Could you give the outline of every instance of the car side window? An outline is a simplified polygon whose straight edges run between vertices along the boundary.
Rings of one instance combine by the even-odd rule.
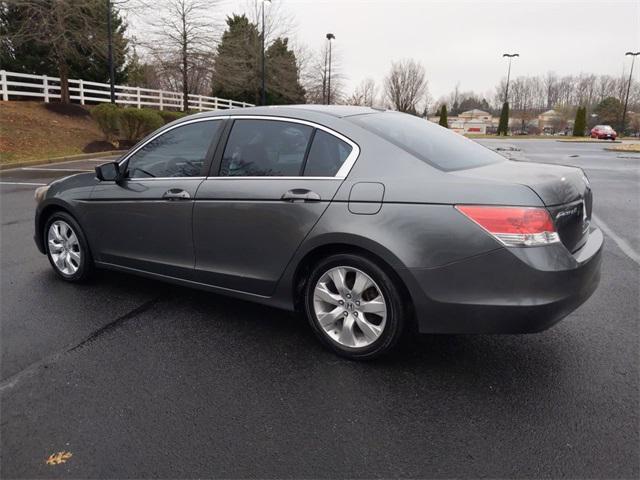
[[[335,176],[344,162],[352,151],[352,146],[333,135],[321,130],[317,130],[312,143],[307,160],[304,172],[304,176],[315,176],[328,177]]]
[[[219,138],[224,121],[216,120],[211,120],[192,123],[172,129],[149,142],[129,158],[127,166],[127,177],[132,178],[179,177],[186,177],[201,176],[203,167],[210,145]]]
[[[234,123],[223,154],[220,176],[300,176],[305,156],[313,128],[307,125],[297,123],[275,120],[238,119]]]

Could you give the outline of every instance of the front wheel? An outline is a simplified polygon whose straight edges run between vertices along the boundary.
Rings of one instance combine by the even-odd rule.
[[[389,275],[375,263],[363,256],[351,254],[338,254],[323,259],[315,266],[305,287],[305,313],[316,335],[329,348],[340,355],[354,359],[371,359],[386,353],[395,345],[402,334],[405,314],[401,294]]]
[[[81,228],[72,216],[64,212],[55,212],[47,221],[44,232],[44,241],[48,258],[55,272],[63,279],[70,282],[80,282],[88,278],[93,269],[93,262],[87,242]]]

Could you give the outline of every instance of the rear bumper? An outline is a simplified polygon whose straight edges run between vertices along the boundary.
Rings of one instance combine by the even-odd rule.
[[[603,235],[599,229],[592,229],[586,243],[580,250],[572,254],[561,244],[529,248],[502,248],[458,262],[432,269],[409,269],[409,289],[414,301],[419,331],[423,333],[529,333],[542,331],[552,326],[573,311],[590,297],[599,284]]]

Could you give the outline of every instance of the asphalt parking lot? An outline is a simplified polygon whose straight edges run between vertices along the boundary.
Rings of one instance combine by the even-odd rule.
[[[33,191],[37,186],[77,170],[94,168],[95,160],[0,172],[1,232],[1,474],[2,478],[293,477],[363,477],[638,478],[640,472],[639,318],[640,314],[640,154],[607,152],[601,144],[573,144],[547,140],[508,140],[483,141],[517,159],[577,165],[586,170],[594,191],[594,221],[606,234],[601,286],[587,303],[552,329],[539,334],[512,336],[424,336],[406,340],[397,354],[373,363],[347,362],[322,349],[302,319],[274,309],[116,273],[102,272],[87,285],[70,285],[59,281],[33,243]],[[46,465],[48,456],[64,450],[74,455],[63,465]]]

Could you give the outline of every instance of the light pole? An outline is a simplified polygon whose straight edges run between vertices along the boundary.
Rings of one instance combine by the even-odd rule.
[[[325,49],[324,54],[325,52],[324,59],[324,65],[322,81],[322,103],[325,104],[326,102],[326,95],[327,73],[328,49]]]
[[[261,101],[261,105],[266,105],[266,81],[265,58],[265,3],[267,2],[271,3],[271,0],[262,0],[262,10],[261,14],[262,18],[262,75]]]
[[[113,55],[113,40],[112,17],[112,11],[111,0],[107,0],[107,22],[108,44],[108,64],[109,72],[110,94],[110,102],[115,105],[115,77]]]
[[[335,35],[331,33],[327,33],[326,36],[327,39],[329,44],[329,49],[328,72],[328,76],[327,99],[327,105],[331,103],[331,65],[332,61],[331,56],[331,47],[332,49],[331,41],[335,39]]]
[[[505,104],[508,100],[508,93],[510,77],[510,72],[512,59],[515,57],[519,57],[519,53],[513,53],[511,54],[505,53],[504,52],[503,57],[509,57],[508,74],[506,86],[504,103],[505,101]]]
[[[626,115],[630,90],[631,83],[634,64],[636,56],[640,55],[640,51],[636,52],[629,52],[631,51],[625,53],[626,56],[632,56],[632,61],[627,90],[626,95],[623,112],[622,119],[620,136],[624,135],[626,119]]]

